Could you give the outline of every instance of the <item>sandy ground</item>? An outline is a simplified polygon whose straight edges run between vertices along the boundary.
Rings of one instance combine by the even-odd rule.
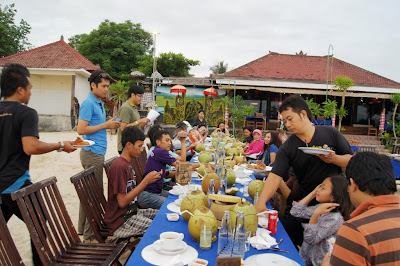
[[[69,154],[64,152],[60,152],[54,151],[50,153],[41,155],[35,155],[31,157],[30,168],[30,172],[33,183],[34,182],[53,176],[57,176],[57,184],[67,209],[76,228],[77,228],[79,199],[73,185],[70,181],[70,177],[83,170],[80,162],[79,153],[79,148],[74,152]],[[26,265],[32,265],[31,251],[29,237],[29,233],[24,223],[14,215],[8,222],[9,229],[23,260]],[[64,140],[75,140],[78,135],[74,130],[67,132],[51,132],[40,133],[40,140],[46,142],[52,143]],[[108,147],[105,159],[118,155],[117,148],[117,135],[112,135],[108,132]],[[104,172],[104,187],[107,188],[107,179]]]

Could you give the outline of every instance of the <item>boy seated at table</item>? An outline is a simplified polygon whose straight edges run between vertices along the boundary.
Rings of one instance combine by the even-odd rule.
[[[186,152],[185,141],[187,136],[185,131],[179,132],[179,138],[181,142],[182,147],[181,149],[183,156],[179,155],[175,158],[169,153],[172,144],[170,134],[166,131],[163,130],[154,132],[154,138],[157,145],[154,149],[150,154],[146,163],[144,171],[145,176],[149,173],[153,171],[161,172],[161,176],[162,178],[153,183],[149,185],[142,191],[138,197],[138,204],[140,208],[147,208],[160,209],[165,200],[168,195],[168,191],[163,190],[163,179],[165,175],[167,165],[175,166],[177,160],[182,162],[186,161]]]
[[[128,126],[122,133],[121,140],[124,148],[119,158],[115,159],[110,168],[108,182],[108,201],[106,207],[104,220],[107,224],[110,236],[107,241],[118,241],[118,239],[126,239],[132,236],[142,236],[150,225],[158,210],[152,209],[138,209],[137,198],[139,194],[148,186],[153,183],[160,180],[162,175],[162,171],[154,171],[148,172],[140,183],[136,185],[136,176],[131,164],[132,159],[139,157],[143,149],[143,145],[145,137],[143,132],[137,127]]]

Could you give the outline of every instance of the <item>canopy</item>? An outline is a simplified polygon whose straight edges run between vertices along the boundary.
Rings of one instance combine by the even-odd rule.
[[[203,95],[214,96],[212,97],[217,97],[219,96],[217,91],[214,87],[210,87],[210,88],[205,89],[203,93],[205,94]]]
[[[170,93],[186,93],[186,88],[184,86],[180,85],[176,85],[174,86],[170,89]]]

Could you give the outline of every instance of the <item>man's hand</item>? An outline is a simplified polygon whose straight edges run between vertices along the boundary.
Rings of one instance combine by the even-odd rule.
[[[64,147],[64,152],[70,153],[71,152],[75,151],[77,148],[73,146],[71,141],[63,141]]]
[[[143,118],[139,120],[138,121],[139,124],[144,125],[150,122],[150,119],[146,117],[144,118]]]
[[[112,119],[111,119],[105,122],[105,124],[106,128],[109,129],[116,129],[120,127],[121,123],[122,122],[115,121]]]
[[[157,181],[161,178],[163,171],[162,169],[161,171],[157,172],[158,171],[153,171],[147,174],[144,179],[147,183],[148,184],[146,185],[151,184]]]
[[[329,164],[335,163],[336,159],[336,154],[334,153],[330,153],[330,154],[325,155],[319,154],[317,154],[315,155],[326,163]]]

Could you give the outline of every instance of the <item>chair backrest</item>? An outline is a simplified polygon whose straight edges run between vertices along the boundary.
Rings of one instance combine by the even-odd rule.
[[[43,264],[48,265],[54,263],[59,255],[68,247],[77,242],[81,242],[79,237],[75,229],[62,199],[56,183],[56,177],[51,177],[16,191],[11,194],[12,199],[17,201],[18,206],[29,231],[30,235]]]
[[[104,217],[106,205],[106,200],[102,190],[96,179],[94,172],[94,168],[93,166],[69,178],[74,185],[84,211],[94,233],[96,240],[100,242],[100,243],[104,243],[104,240],[108,234],[108,229],[104,222]]]
[[[132,167],[135,172],[137,186],[143,180],[144,176],[144,168],[147,161],[147,154],[145,150],[144,149],[138,158],[133,158],[132,161]]]
[[[107,160],[103,163],[103,166],[107,176],[108,178],[108,173],[111,166],[111,165],[116,158],[118,158],[118,156],[115,156]]]
[[[22,260],[9,231],[8,227],[0,207],[0,261],[0,265],[10,266],[19,265],[25,265]],[[1,198],[0,200],[0,206],[1,204]]]
[[[376,152],[376,146],[374,145],[358,145],[357,148],[357,152]]]
[[[392,154],[400,154],[400,144],[393,144],[392,149]]]
[[[256,117],[263,117],[263,113],[256,113]]]

